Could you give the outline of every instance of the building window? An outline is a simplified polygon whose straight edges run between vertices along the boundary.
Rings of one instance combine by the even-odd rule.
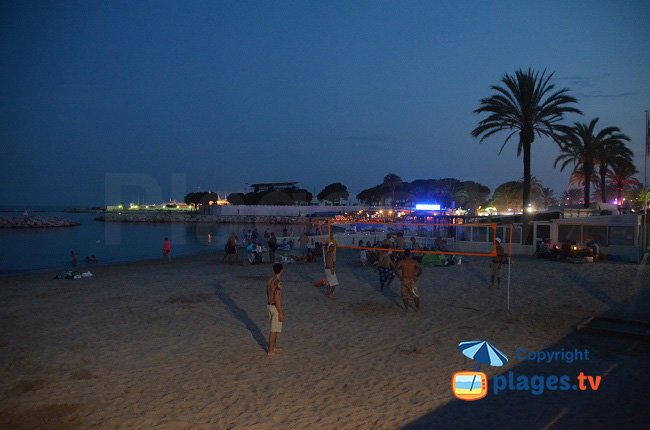
[[[581,225],[569,225],[563,224],[558,226],[558,241],[563,242],[569,240],[577,242],[581,242]]]
[[[634,245],[634,238],[635,228],[631,226],[609,226],[609,245],[632,246]]]
[[[583,225],[583,240],[585,243],[592,240],[600,244],[606,245],[608,243],[607,238],[607,226],[599,226]]]

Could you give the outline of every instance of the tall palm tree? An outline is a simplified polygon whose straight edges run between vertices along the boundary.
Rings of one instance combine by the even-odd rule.
[[[581,182],[584,188],[584,205],[587,209],[590,204],[590,188],[594,173],[594,157],[596,148],[603,136],[603,131],[594,134],[598,118],[594,118],[589,124],[575,122],[574,127],[560,126],[560,145],[562,152],[554,162],[554,168],[560,163],[560,170],[563,171],[569,164],[573,164],[574,169],[571,178],[574,183]]]
[[[610,185],[616,190],[617,196],[617,204],[622,206],[622,193],[631,187],[640,185],[640,182],[632,176],[638,172],[634,166],[623,165],[616,168],[608,173],[608,185]]]
[[[598,171],[600,182],[601,200],[604,204],[607,201],[606,188],[607,173],[611,170],[634,167],[632,151],[626,146],[625,142],[630,141],[629,137],[622,133],[618,127],[607,127],[600,131],[598,135],[598,139],[594,147],[594,157],[595,161],[598,165]]]
[[[519,134],[519,143],[517,149],[517,156],[523,154],[523,184],[522,207],[526,208],[530,202],[531,156],[531,147],[536,135],[549,137],[557,141],[556,129],[566,113],[577,113],[581,115],[581,111],[572,106],[578,100],[568,94],[569,89],[565,88],[555,91],[555,85],[549,83],[553,73],[547,75],[545,69],[541,74],[530,69],[526,71],[520,69],[516,71],[514,75],[505,74],[501,80],[502,85],[494,85],[490,87],[496,93],[481,100],[480,105],[474,112],[478,114],[487,113],[488,117],[480,121],[478,125],[472,132],[473,137],[480,137],[481,142],[496,133],[503,131],[510,132],[499,150],[499,154],[513,135]],[[527,228],[527,220],[524,216],[524,237],[528,237]]]

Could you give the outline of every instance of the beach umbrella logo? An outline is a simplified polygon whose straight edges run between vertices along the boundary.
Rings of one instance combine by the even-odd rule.
[[[487,395],[488,385],[487,375],[483,372],[479,372],[481,363],[492,366],[502,366],[508,362],[507,356],[487,341],[467,341],[459,343],[459,349],[463,354],[477,363],[476,367],[474,371],[463,371],[454,373],[451,383],[453,392],[456,398],[463,400],[470,401],[482,399]]]

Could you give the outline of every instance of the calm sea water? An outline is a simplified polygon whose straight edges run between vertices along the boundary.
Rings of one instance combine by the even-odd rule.
[[[199,223],[175,224],[106,223],[93,220],[101,214],[92,213],[88,214],[63,213],[49,208],[44,212],[30,212],[34,216],[55,216],[74,220],[82,224],[80,226],[44,229],[0,229],[0,274],[47,270],[61,270],[71,268],[70,250],[78,254],[78,269],[86,268],[85,256],[95,255],[101,264],[134,261],[155,258],[162,258],[162,243],[166,236],[172,241],[172,256],[214,253],[223,250],[228,236],[234,231],[240,239],[243,229],[252,229],[256,227],[261,236],[265,228],[275,231],[276,235],[281,235],[282,225],[210,224]],[[0,216],[22,216],[22,211],[14,213],[0,211]],[[287,226],[295,235],[298,231],[299,226]]]

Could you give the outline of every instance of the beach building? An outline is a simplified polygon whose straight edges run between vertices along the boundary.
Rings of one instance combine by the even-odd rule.
[[[533,244],[524,244],[522,233],[521,215],[517,215],[473,220],[477,222],[497,222],[497,236],[502,239],[508,250],[512,238],[512,255],[531,255],[537,250],[544,239],[548,238],[554,245],[569,240],[583,245],[593,239],[599,246],[601,255],[605,258],[618,261],[639,262],[643,255],[643,214],[619,214],[618,206],[601,203],[594,203],[588,208],[575,206],[559,207],[547,212],[534,213],[532,224],[532,232]],[[479,236],[468,230],[455,239],[460,250],[463,246],[463,242],[485,242],[489,243],[493,240],[491,234]],[[649,236],[644,243],[650,243]]]
[[[288,191],[296,189],[298,182],[277,182],[273,183],[254,183],[249,185],[255,193],[265,192],[272,191]]]

